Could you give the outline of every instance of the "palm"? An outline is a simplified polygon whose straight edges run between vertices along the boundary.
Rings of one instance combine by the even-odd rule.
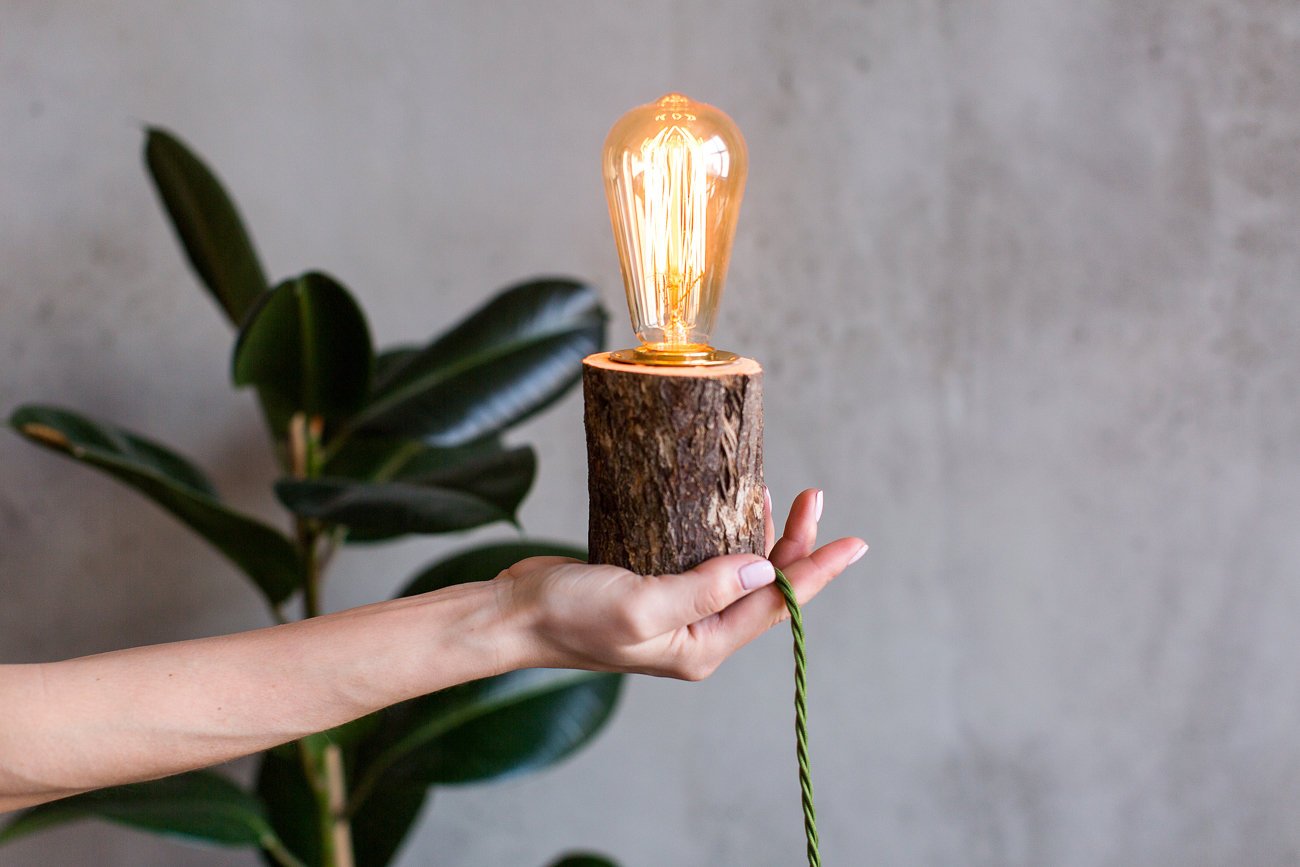
[[[760,586],[771,581],[771,568],[760,583],[747,582],[741,573],[763,562],[752,554],[718,556],[681,575],[642,576],[610,565],[589,565],[561,557],[535,557],[517,563],[500,576],[504,605],[533,622],[537,656],[548,666],[641,672],[693,679],[706,677],[726,656],[787,616],[784,601],[776,588]],[[802,602],[807,601],[866,548],[860,540],[846,537],[814,550],[817,521],[821,512],[820,493],[809,489],[795,499],[781,539],[776,539],[769,506],[766,523],[766,546],[773,564],[787,574]]]

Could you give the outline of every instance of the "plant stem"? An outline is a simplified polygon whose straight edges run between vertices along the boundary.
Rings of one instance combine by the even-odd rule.
[[[343,793],[343,768],[342,757],[329,759],[330,749],[338,756],[338,745],[330,744],[319,734],[309,734],[298,741],[298,753],[303,762],[303,769],[316,800],[316,822],[321,844],[321,864],[325,867],[352,867],[351,829],[343,812],[334,810],[334,804]],[[336,764],[337,768],[331,774],[330,767]]]
[[[328,834],[332,838],[334,851],[336,856],[335,863],[339,867],[353,867],[353,851],[350,822],[347,812],[346,793],[342,753],[340,747],[334,743],[328,743],[323,752],[323,768],[325,776],[330,821],[328,827]]]
[[[321,550],[317,556],[317,569],[323,574],[328,567],[334,555],[346,536],[345,527],[335,527],[332,532],[325,535]]]
[[[309,521],[299,518],[296,523],[299,549],[304,565],[305,576],[304,587],[304,617],[312,618],[321,615],[320,585],[322,572],[317,554],[318,534]]]
[[[273,860],[284,867],[306,867],[305,863],[298,858],[276,837],[272,835],[267,835],[260,841],[260,845]]]
[[[380,482],[390,481],[394,475],[406,465],[423,447],[423,443],[417,440],[413,440],[406,443],[398,449],[372,475],[373,481]]]
[[[347,791],[343,758],[340,747],[316,734],[298,741],[304,772],[315,796],[321,841],[322,863],[328,867],[354,867],[350,822],[347,811]],[[297,543],[304,567],[303,604],[306,619],[322,614],[321,587],[329,551],[321,557],[320,544],[324,532],[316,521],[298,518],[296,522]],[[294,416],[289,426],[290,452],[294,475],[300,478],[314,478],[320,474],[322,425],[319,418],[308,419],[301,414]]]
[[[318,417],[310,417],[298,412],[293,416],[289,425],[289,449],[293,474],[296,478],[309,479],[319,477],[321,465],[321,437],[323,429],[322,420]],[[299,518],[295,522],[298,547],[304,566],[304,613],[307,618],[317,617],[321,612],[320,587],[323,577],[323,564],[319,555],[318,547],[321,531],[316,521]]]

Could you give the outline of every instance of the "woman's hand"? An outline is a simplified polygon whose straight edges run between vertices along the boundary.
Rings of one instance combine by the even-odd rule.
[[[771,561],[752,555],[718,556],[681,575],[641,576],[614,566],[591,566],[561,557],[535,557],[517,563],[493,581],[506,620],[524,623],[522,655],[538,666],[633,672],[695,680],[709,676],[725,658],[787,616],[784,600],[773,584],[775,563],[790,580],[802,605],[867,550],[866,542],[854,537],[839,539],[814,550],[823,492],[810,488],[795,498],[781,538],[776,540],[769,496],[765,505],[766,546]]]

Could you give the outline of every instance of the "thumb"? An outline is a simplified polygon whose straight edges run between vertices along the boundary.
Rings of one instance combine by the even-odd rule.
[[[646,619],[665,632],[702,620],[721,611],[753,591],[772,583],[776,577],[773,566],[767,559],[751,554],[716,556],[681,574],[646,577],[642,590]]]

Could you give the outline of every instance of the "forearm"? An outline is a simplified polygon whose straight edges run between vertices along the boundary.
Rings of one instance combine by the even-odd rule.
[[[144,647],[47,664],[0,666],[0,811],[83,790],[151,778],[218,763],[341,724],[398,701],[525,664],[513,632],[496,601],[497,588],[489,583],[462,585],[422,596],[375,604],[301,622],[226,636]]]

